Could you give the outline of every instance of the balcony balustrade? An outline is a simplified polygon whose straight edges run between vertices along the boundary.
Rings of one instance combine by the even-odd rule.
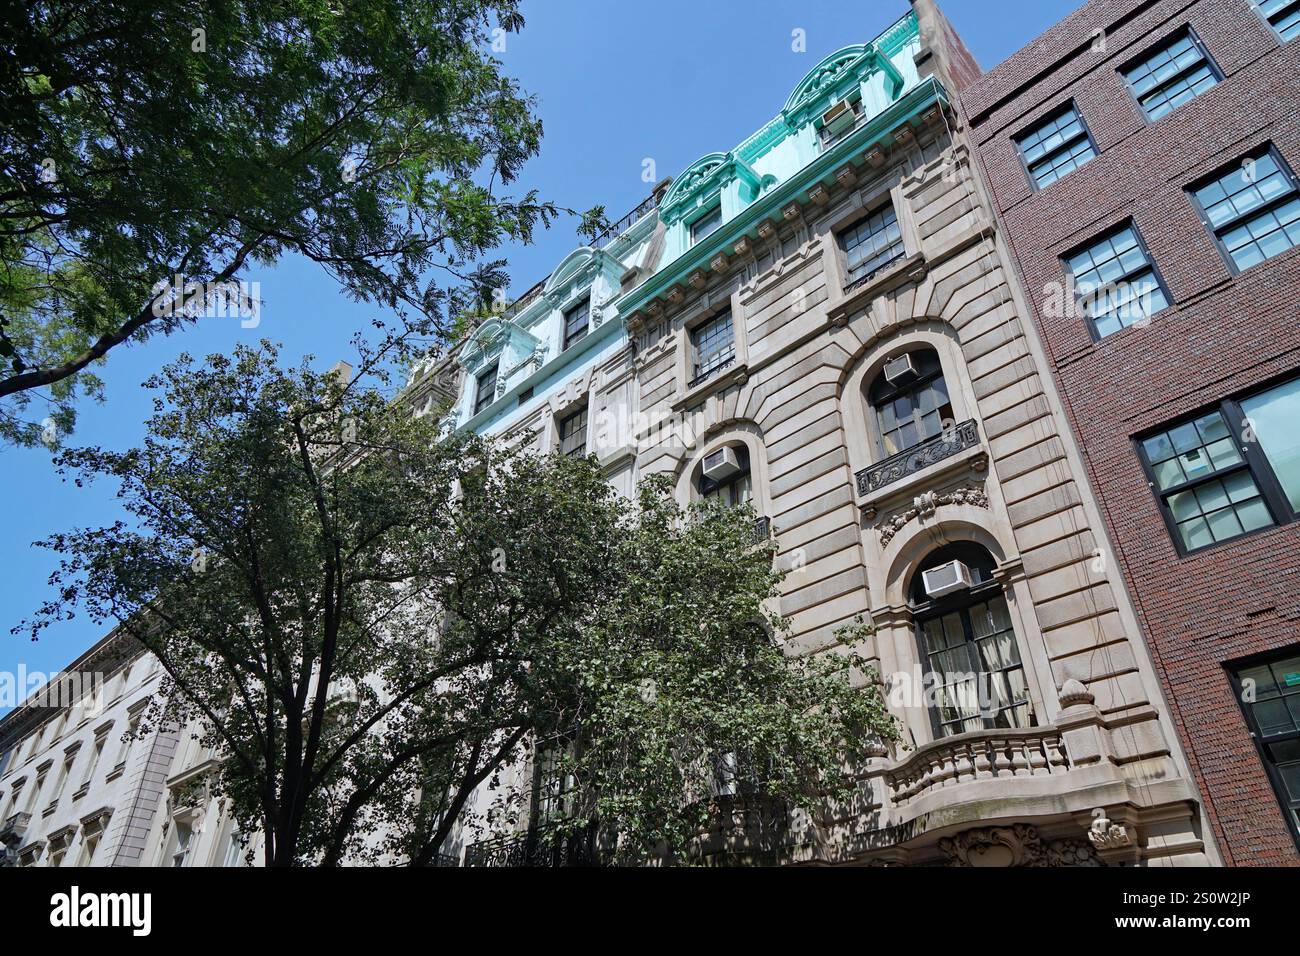
[[[920,748],[895,767],[883,773],[893,806],[902,806],[938,789],[981,780],[1038,777],[1066,773],[1071,767],[1060,729],[1049,727],[1002,730],[981,730],[941,739]]]
[[[976,423],[973,419],[965,421],[899,453],[879,463],[856,473],[857,492],[860,496],[868,495],[927,467],[979,444],[980,439]]]

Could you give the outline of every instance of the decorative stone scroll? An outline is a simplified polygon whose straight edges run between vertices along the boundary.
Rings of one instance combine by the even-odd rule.
[[[938,846],[947,858],[949,866],[958,867],[998,866],[1005,867],[1104,866],[1094,849],[1083,841],[1065,839],[1048,842],[1043,841],[1034,826],[1026,824],[1015,824],[1007,827],[980,828],[964,831],[955,837],[940,840]]]
[[[897,513],[882,523],[879,530],[882,547],[888,546],[893,537],[912,520],[933,515],[939,506],[952,504],[973,506],[988,509],[989,499],[981,484],[969,484],[944,492],[938,493],[931,491],[914,498],[911,507]]]

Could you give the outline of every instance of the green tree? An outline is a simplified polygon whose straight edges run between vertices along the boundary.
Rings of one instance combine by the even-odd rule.
[[[418,417],[371,389],[302,367],[283,371],[271,345],[199,363],[185,356],[148,383],[158,394],[143,446],[123,452],[92,448],[66,449],[58,462],[79,480],[115,480],[131,522],[55,535],[43,543],[62,555],[53,598],[21,630],[32,634],[84,607],[97,622],[119,624],[160,658],[167,676],[147,722],[194,726],[224,758],[213,782],[246,832],[263,831],[270,865],[435,858],[476,790],[544,753],[576,784],[563,817],[547,821],[560,834],[593,825],[615,836],[614,859],[689,852],[692,836],[710,813],[716,758],[725,755],[761,793],[807,806],[853,786],[845,771],[873,740],[894,735],[878,690],[851,687],[852,646],[825,657],[790,659],[778,641],[785,624],[768,610],[781,577],[748,509],[678,508],[664,480],[647,481],[635,502],[614,493],[594,460],[538,455],[471,436],[440,434],[433,415]],[[538,810],[517,788],[498,787],[492,827]],[[360,362],[363,377],[383,359],[370,353]]]
[[[505,240],[525,241],[557,211],[530,191],[515,197],[497,194],[538,149],[542,130],[532,103],[504,73],[492,53],[523,23],[515,0],[368,0],[364,3],[270,0],[213,3],[202,0],[105,0],[95,3],[6,3],[0,11],[0,405],[0,440],[34,442],[40,434],[24,413],[36,390],[52,403],[55,431],[71,428],[78,390],[103,397],[93,369],[114,347],[177,331],[197,317],[167,291],[177,275],[212,289],[293,252],[319,263],[349,296],[393,311],[391,328],[425,337],[470,305],[480,290],[463,282],[468,264]]]

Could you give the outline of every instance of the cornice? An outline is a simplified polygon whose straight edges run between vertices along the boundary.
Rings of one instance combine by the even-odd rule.
[[[758,235],[760,224],[767,220],[783,218],[783,210],[799,206],[819,183],[834,181],[836,171],[878,143],[893,137],[895,130],[908,125],[935,104],[946,105],[949,99],[937,77],[926,78],[898,99],[891,107],[864,123],[829,150],[824,152],[789,179],[775,186],[744,209],[738,215],[632,290],[615,300],[620,313],[628,319],[629,329],[637,323],[634,315],[675,286],[684,283],[695,270],[707,270],[712,259],[733,250],[739,239]]]

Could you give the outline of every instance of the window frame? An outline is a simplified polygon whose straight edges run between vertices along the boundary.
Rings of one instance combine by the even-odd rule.
[[[571,408],[556,419],[557,439],[556,449],[563,455],[573,458],[585,457],[587,453],[587,441],[589,404],[585,401]],[[565,438],[565,427],[582,417],[581,430],[581,444],[580,449],[565,450],[564,446]]]
[[[1114,332],[1103,335],[1099,333],[1094,317],[1085,307],[1077,285],[1076,277],[1069,265],[1070,259],[1127,228],[1131,229],[1153,275],[1166,300],[1166,306],[1147,317],[1148,322],[1177,304],[1135,220],[1131,216],[1114,224],[1081,243],[1068,249],[1058,257],[1063,273],[1069,281],[1075,304],[1082,314],[1087,328],[1095,343],[1122,333],[1136,325],[1123,326]],[[1122,281],[1127,281],[1127,276]]]
[[[898,217],[898,211],[891,197],[887,197],[884,201],[861,209],[859,214],[846,224],[833,231],[833,238],[839,254],[843,281],[842,294],[847,295],[884,273],[899,262],[907,258],[908,254],[902,221]],[[870,272],[855,277],[851,275],[852,269],[849,263],[850,250],[845,246],[845,235],[857,230],[872,218],[887,211],[892,214],[899,234],[897,244],[900,248],[899,253]]]
[[[1300,739],[1300,730],[1272,736],[1266,742],[1252,708],[1245,702],[1241,672],[1273,662],[1300,653],[1300,644],[1293,644],[1222,663],[1236,702],[1260,764],[1271,785],[1285,827],[1300,850],[1300,806],[1293,810],[1291,799],[1272,758],[1265,749],[1268,743],[1286,739]]]
[[[889,385],[881,398],[873,398],[872,393],[877,383],[883,381],[884,367],[883,362],[866,386],[863,396],[868,410],[877,462],[882,462],[907,452],[944,433],[942,415],[940,431],[933,435],[925,436],[913,444],[891,452],[885,446],[885,431],[881,418],[880,407],[886,400],[892,402],[903,394],[918,394],[921,386],[930,387],[937,381],[942,380],[952,423],[958,424],[957,408],[952,395],[942,357],[932,345],[924,344],[892,355],[885,362],[907,355],[932,354],[938,369],[917,377],[914,381],[902,386]],[[914,415],[913,420],[919,434],[920,428],[915,419],[915,412],[920,406],[913,401]],[[943,407],[936,405],[936,414]]]
[[[563,326],[561,351],[565,352],[573,345],[585,338],[590,333],[590,319],[591,299],[589,294],[583,296],[575,303],[562,311]],[[579,333],[571,329],[572,316],[581,311],[582,325]]]
[[[688,359],[688,371],[690,375],[687,384],[688,389],[699,386],[723,372],[738,360],[738,346],[734,314],[729,305],[709,315],[693,325],[688,331],[688,339],[690,347]],[[721,354],[729,347],[731,356],[713,362],[708,369],[701,369],[699,340],[704,330],[725,318],[728,322],[730,331],[729,346],[719,349],[716,354]]]
[[[970,611],[977,604],[987,605],[996,597],[1001,596],[1006,606],[1012,639],[1024,681],[1025,695],[1030,728],[1038,725],[1029,667],[1024,657],[1012,610],[1013,606],[1006,589],[996,575],[996,560],[989,554],[994,566],[989,572],[989,579],[965,590],[914,605],[909,594],[907,604],[923,673],[933,673],[929,643],[925,633],[925,623],[958,613],[963,631],[963,644],[973,673],[980,675],[995,673],[984,670],[981,664]],[[946,733],[937,700],[934,705],[926,705],[935,742],[963,734],[980,732],[960,730],[955,733]],[[932,555],[951,546],[950,544],[930,552],[914,572],[913,581],[920,581],[922,571],[928,567]],[[980,712],[981,731],[1008,729],[997,727],[993,719]],[[951,544],[968,544],[976,548],[983,547],[974,542],[959,541]],[[1013,668],[1004,668],[996,672],[1003,673]]]
[[[1234,160],[1218,167],[1213,171],[1190,182],[1184,187],[1184,191],[1200,221],[1233,277],[1274,260],[1292,250],[1300,247],[1300,243],[1243,269],[1238,266],[1219,233],[1228,230],[1277,208],[1286,203],[1290,199],[1300,198],[1300,179],[1270,139],[1241,154]],[[1238,169],[1248,160],[1257,160],[1266,155],[1271,155],[1282,173],[1289,179],[1292,189],[1263,206],[1220,227],[1213,226],[1206,210],[1197,195],[1198,191],[1223,178],[1233,170]]]
[[[1093,138],[1090,127],[1076,100],[1071,97],[1061,106],[1044,114],[1037,120],[1011,137],[1012,143],[1023,170],[1033,192],[1037,193],[1050,187],[1086,164],[1082,163],[1069,172],[1057,177],[1045,185],[1039,185],[1026,159],[1021,141],[1042,126],[1072,111],[1077,115],[1085,137],[1093,152],[1093,156],[1088,161],[1099,157],[1101,152]]]
[[[1123,83],[1144,121],[1148,125],[1155,123],[1174,112],[1185,103],[1171,109],[1159,117],[1153,118],[1149,115],[1128,75],[1135,68],[1146,63],[1149,59],[1177,42],[1185,33],[1195,48],[1199,51],[1215,80],[1215,86],[1223,82],[1225,77],[1209,50],[1189,21],[1145,48],[1143,52],[1127,60],[1116,69]],[[1147,92],[1152,92],[1163,87],[1169,80]],[[1193,99],[1201,95],[1196,93]],[[1183,74],[1178,73],[1175,78]]]
[[[477,416],[495,401],[495,395],[500,361],[491,364],[475,375],[475,394],[471,413],[471,417]],[[485,379],[490,371],[491,377],[491,387],[488,398],[484,402],[483,388]]]
[[[1135,453],[1175,549],[1180,558],[1199,554],[1300,520],[1300,512],[1293,511],[1284,490],[1259,442],[1242,442],[1239,425],[1247,419],[1240,403],[1296,378],[1296,371],[1292,370],[1240,393],[1209,404],[1134,435],[1132,442]],[[1143,446],[1145,440],[1212,413],[1220,414],[1227,425],[1228,433],[1242,459],[1242,465],[1232,467],[1232,471],[1246,470],[1250,474],[1274,523],[1193,548],[1185,546],[1166,498],[1222,476],[1226,473],[1217,471],[1198,479],[1162,489],[1158,485],[1153,467]]]
[[[687,248],[692,248],[719,230],[724,225],[721,203],[717,202],[711,205],[703,212],[686,223],[687,237]],[[697,225],[712,217],[716,213],[717,215],[717,225],[701,236],[696,237],[695,230]]]
[[[1248,0],[1250,6],[1258,16],[1266,30],[1273,36],[1279,45],[1284,45],[1296,39],[1300,39],[1300,32],[1295,36],[1288,38],[1283,37],[1278,29],[1270,20],[1260,5],[1256,0]]]

